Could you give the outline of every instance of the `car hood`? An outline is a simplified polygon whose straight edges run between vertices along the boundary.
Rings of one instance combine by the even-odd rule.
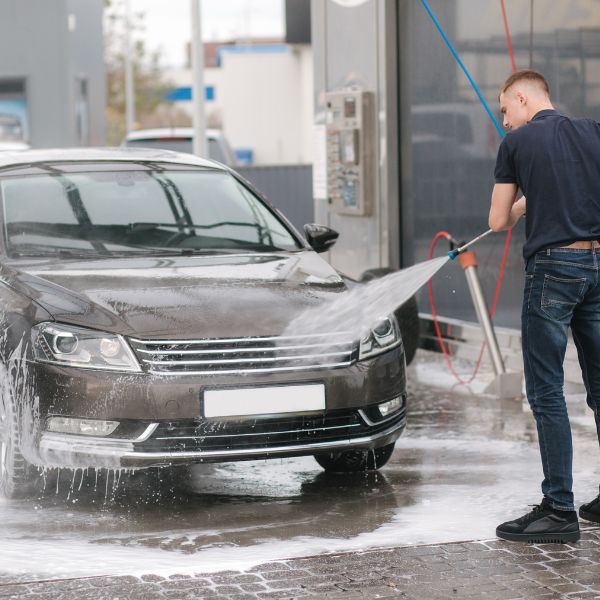
[[[345,286],[339,275],[313,251],[291,253],[176,257],[143,257],[77,261],[19,261],[3,268],[1,275],[5,282],[34,300],[58,321],[141,338],[157,338],[230,337],[280,334],[292,319],[308,308],[344,292]]]

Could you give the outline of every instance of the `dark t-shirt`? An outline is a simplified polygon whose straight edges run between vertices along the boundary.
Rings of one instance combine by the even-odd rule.
[[[526,197],[526,241],[523,248],[525,260],[539,250],[566,245],[574,241],[600,239],[600,124],[590,119],[568,118],[553,110],[542,110],[536,114],[529,123],[508,133],[499,148],[495,171],[495,183],[516,183]]]

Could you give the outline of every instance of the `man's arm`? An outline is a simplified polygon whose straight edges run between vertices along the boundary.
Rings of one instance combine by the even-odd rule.
[[[525,213],[525,196],[521,197],[516,203],[514,201],[517,191],[517,185],[513,183],[496,183],[493,189],[489,217],[489,226],[494,231],[500,231],[512,228]]]

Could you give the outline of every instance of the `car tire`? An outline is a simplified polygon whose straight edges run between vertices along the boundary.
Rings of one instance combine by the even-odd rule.
[[[0,495],[9,498],[22,498],[28,496],[32,491],[33,478],[32,473],[33,468],[22,455],[20,447],[21,446],[20,431],[17,412],[12,399],[5,390],[4,393],[0,392]]]
[[[398,322],[402,336],[406,360],[408,366],[414,358],[419,345],[420,329],[418,311],[418,306],[416,296],[412,296],[403,304],[394,313]],[[393,269],[385,268],[378,268],[365,271],[362,275],[360,281],[365,282],[373,280],[395,272]]]
[[[314,457],[317,462],[325,471],[332,472],[362,472],[376,470],[385,465],[389,460],[394,450],[395,443],[393,443],[371,450],[354,450],[342,452],[335,452],[324,454],[317,454]]]

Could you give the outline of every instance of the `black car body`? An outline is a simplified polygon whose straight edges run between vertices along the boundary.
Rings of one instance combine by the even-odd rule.
[[[289,324],[300,315],[348,292],[345,282],[285,219],[231,170],[208,161],[161,150],[30,151],[0,156],[0,296],[2,329],[0,375],[0,483],[5,494],[18,494],[31,474],[31,466],[135,468],[313,454],[325,468],[347,469],[376,467],[386,461],[405,424],[405,360],[401,336],[394,316],[376,322],[365,339],[358,339],[343,322],[335,331],[289,331]],[[312,228],[312,245],[320,251],[333,241],[331,230]]]

